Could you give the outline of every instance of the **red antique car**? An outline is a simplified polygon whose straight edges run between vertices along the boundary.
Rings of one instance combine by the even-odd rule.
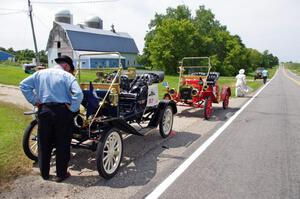
[[[228,108],[229,100],[231,95],[231,91],[230,87],[226,86],[222,87],[221,92],[218,84],[219,72],[211,72],[211,62],[209,57],[184,57],[180,63],[182,65],[178,68],[179,76],[179,80],[177,89],[169,87],[167,82],[165,85],[167,89],[167,94],[166,92],[163,99],[175,101],[177,105],[182,106],[188,106],[198,108],[204,108],[204,118],[208,119],[211,117],[213,109],[212,108],[212,103],[217,103],[222,102],[224,109]]]

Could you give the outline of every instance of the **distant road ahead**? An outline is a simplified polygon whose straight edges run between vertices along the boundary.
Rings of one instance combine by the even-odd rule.
[[[218,198],[239,199],[278,198],[300,199],[300,81],[282,68],[280,68],[277,75],[274,79],[252,102],[237,118],[190,166],[159,198],[204,198],[211,199]],[[299,85],[287,77],[287,75],[299,81]]]

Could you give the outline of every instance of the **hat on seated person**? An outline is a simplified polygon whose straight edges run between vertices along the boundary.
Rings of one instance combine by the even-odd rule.
[[[245,70],[244,69],[240,69],[239,72],[239,74],[244,74],[245,72]]]

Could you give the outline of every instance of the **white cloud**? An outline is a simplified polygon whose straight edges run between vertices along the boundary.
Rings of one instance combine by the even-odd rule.
[[[74,23],[82,22],[90,15],[98,15],[104,20],[104,29],[109,29],[113,22],[117,31],[128,32],[135,40],[141,53],[144,45],[144,37],[148,29],[148,25],[156,12],[163,14],[168,6],[175,7],[180,4],[186,4],[194,12],[199,6],[204,4],[206,7],[212,9],[217,18],[222,24],[226,25],[231,33],[240,35],[245,44],[249,47],[255,48],[261,51],[268,49],[276,55],[282,60],[289,61],[289,60],[300,61],[300,40],[298,35],[300,35],[300,25],[296,20],[300,18],[300,14],[297,9],[299,8],[300,2],[296,0],[279,0],[275,1],[267,0],[254,0],[250,1],[232,0],[221,1],[211,0],[127,0],[122,0],[112,3],[97,3],[70,5],[59,5],[33,4],[34,14],[34,19],[39,49],[45,49],[49,32],[51,28],[55,13],[62,9],[68,9],[74,14]],[[5,16],[0,15],[0,46],[7,47],[13,47],[17,49],[29,48],[33,49],[33,43],[28,15],[24,13],[20,14],[10,15]],[[1,4],[0,8],[26,9],[26,1],[22,0],[1,0]],[[0,13],[7,12],[0,9]],[[51,1],[49,0],[38,0],[41,1]]]

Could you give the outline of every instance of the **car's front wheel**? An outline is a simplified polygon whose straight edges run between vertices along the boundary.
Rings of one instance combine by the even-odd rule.
[[[172,130],[173,122],[173,111],[171,106],[167,106],[164,110],[164,111],[163,115],[159,124],[159,128],[160,134],[163,138],[167,138],[170,134]]]
[[[97,168],[99,173],[103,178],[108,179],[112,178],[117,172],[121,163],[122,158],[123,154],[123,143],[121,134],[116,128],[112,128],[106,132],[101,138],[99,143],[98,143],[96,155],[96,160]]]
[[[204,118],[207,120],[209,120],[212,114],[212,101],[211,97],[207,97],[205,100],[204,105]]]

